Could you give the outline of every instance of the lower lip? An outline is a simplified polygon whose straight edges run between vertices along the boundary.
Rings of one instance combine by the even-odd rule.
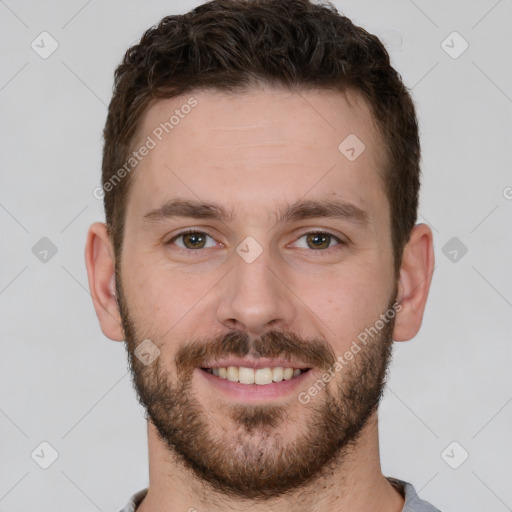
[[[312,369],[288,380],[284,380],[264,385],[252,384],[244,384],[223,379],[199,368],[194,371],[199,373],[200,377],[205,379],[207,383],[228,397],[246,402],[255,402],[272,399],[285,398],[294,392],[297,393],[300,388],[304,386],[304,382],[309,378],[312,373]]]

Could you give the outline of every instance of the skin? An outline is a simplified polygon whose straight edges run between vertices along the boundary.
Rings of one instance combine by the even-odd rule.
[[[412,339],[420,328],[434,266],[432,231],[424,224],[416,225],[405,248],[398,283],[394,279],[389,207],[382,179],[382,144],[366,103],[355,93],[312,91],[295,92],[258,88],[240,95],[203,91],[155,103],[144,115],[137,143],[142,143],[160,123],[193,96],[199,104],[140,163],[132,177],[119,275],[125,300],[134,325],[160,347],[159,366],[169,369],[170,378],[176,380],[172,359],[190,338],[208,339],[236,328],[255,339],[272,330],[286,330],[308,338],[323,340],[337,356],[345,353],[359,334],[384,312],[396,287],[401,308],[394,321],[393,341]],[[299,502],[305,510],[365,511],[400,512],[405,500],[382,475],[379,456],[377,413],[372,414],[342,464],[335,465],[317,480],[264,503],[227,495],[203,485],[171,452],[148,419],[149,468],[150,478],[149,493],[137,511],[188,510],[293,511]],[[103,333],[114,341],[126,340],[115,292],[115,256],[104,223],[91,225],[86,243],[86,260],[91,294]],[[271,212],[300,199],[346,201],[367,212],[367,225],[320,217],[276,224]],[[229,222],[207,219],[174,218],[147,225],[143,216],[174,197],[213,201],[233,210],[234,218]],[[226,413],[233,402],[219,395],[195,373],[190,384],[198,403],[211,418],[212,432],[235,432],[233,417]],[[275,431],[286,445],[298,437],[314,410],[300,403],[294,395],[278,402],[291,418],[278,425]],[[183,237],[170,246],[165,243],[187,227],[208,234],[208,247],[186,257]],[[338,145],[350,134],[356,134],[367,148],[354,162],[338,152]],[[235,250],[248,235],[256,239],[264,252],[249,265]],[[306,233],[320,230],[347,242],[339,245],[333,239],[328,250],[308,247]],[[343,386],[344,372],[338,372],[327,387]],[[302,388],[306,391],[319,374],[312,372]]]

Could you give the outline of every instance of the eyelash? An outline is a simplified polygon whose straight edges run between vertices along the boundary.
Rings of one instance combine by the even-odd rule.
[[[318,250],[310,249],[311,252],[324,253],[329,252],[339,246],[344,246],[348,244],[338,237],[328,232],[319,230],[315,230],[302,233],[297,239],[297,240],[305,236],[310,235],[321,234],[326,235],[339,243],[331,247],[326,248],[328,249],[320,249]],[[172,245],[174,241],[188,234],[196,234],[205,235],[213,239],[213,237],[204,232],[194,229],[189,229],[179,233],[173,237],[167,242],[163,245]],[[190,249],[179,247],[177,249],[188,254],[192,256],[191,253],[198,252],[205,249],[211,249],[209,248]]]

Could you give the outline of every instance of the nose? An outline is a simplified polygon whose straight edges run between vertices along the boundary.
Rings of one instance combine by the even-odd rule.
[[[242,330],[255,337],[260,336],[269,330],[278,329],[290,329],[296,318],[296,310],[293,294],[284,269],[280,269],[276,262],[272,262],[268,251],[264,251],[257,259],[249,263],[235,253],[233,259],[233,268],[222,282],[221,286],[218,290],[219,295],[218,299],[217,320],[227,327]]]

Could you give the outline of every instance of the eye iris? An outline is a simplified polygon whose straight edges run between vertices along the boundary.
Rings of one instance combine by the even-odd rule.
[[[308,235],[307,239],[308,241],[308,246],[310,241],[313,241],[313,248],[317,249],[320,248],[327,248],[329,245],[330,239],[330,235],[328,235],[320,233],[315,233]]]
[[[183,235],[184,244],[189,248],[198,248],[198,247],[202,248],[205,242],[205,237],[203,236],[199,233],[188,233]],[[189,246],[188,242],[191,242],[191,245]]]

